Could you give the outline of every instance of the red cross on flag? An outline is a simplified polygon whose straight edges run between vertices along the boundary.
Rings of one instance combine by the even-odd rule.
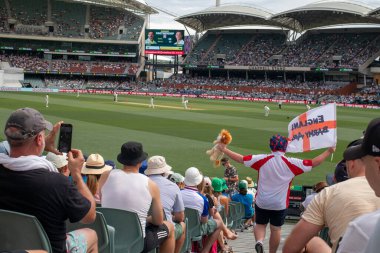
[[[305,152],[318,149],[335,146],[337,141],[336,111],[336,103],[331,103],[326,105],[315,108],[304,113],[298,116],[291,121],[288,126],[288,144],[286,152],[296,153]]]

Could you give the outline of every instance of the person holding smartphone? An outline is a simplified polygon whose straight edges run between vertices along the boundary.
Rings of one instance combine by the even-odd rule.
[[[70,252],[74,249],[80,249],[75,252],[98,252],[97,245],[97,236],[95,231],[90,229],[80,229],[66,234],[66,227],[65,223],[67,218],[72,222],[91,223],[95,221],[96,215],[94,198],[81,177],[81,171],[84,161],[82,151],[73,148],[67,153],[69,170],[74,183],[71,183],[68,178],[58,172],[54,165],[41,156],[44,150],[59,154],[61,153],[55,148],[55,138],[62,122],[58,122],[53,126],[50,122],[46,121],[41,113],[31,108],[21,108],[11,114],[6,123],[4,133],[10,146],[10,155],[0,154],[0,209],[15,211],[35,216],[41,223],[49,238],[53,251],[63,253]],[[45,134],[46,129],[51,133]]]

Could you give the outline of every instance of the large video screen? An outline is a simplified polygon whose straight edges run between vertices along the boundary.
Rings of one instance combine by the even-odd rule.
[[[149,29],[145,29],[145,54],[171,55],[184,55],[184,30],[169,30]]]

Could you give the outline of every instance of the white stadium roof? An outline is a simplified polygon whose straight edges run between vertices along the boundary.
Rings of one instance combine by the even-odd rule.
[[[369,15],[374,16],[378,16],[376,17],[380,18],[380,7],[370,12]]]
[[[228,26],[245,25],[258,25],[275,26],[279,26],[279,24],[268,19],[274,14],[266,10],[257,7],[237,5],[223,5],[221,6],[208,8],[202,11],[197,12],[182,16],[175,19],[177,21],[199,32],[215,28]]]
[[[376,20],[375,18],[367,16],[368,13],[373,10],[369,6],[353,1],[325,1],[311,4],[279,13],[272,16],[272,19],[282,23],[284,26],[289,28],[298,32],[318,27],[341,24],[364,23],[380,23],[380,20]]]
[[[201,32],[209,29],[240,25],[266,25],[287,28],[299,32],[319,27],[346,24],[352,24],[356,23],[367,24],[380,24],[380,19],[369,15],[375,9],[360,2],[349,0],[342,1],[336,0],[332,1],[323,1],[306,5],[275,14],[256,6],[227,5],[223,5],[206,9],[205,10],[189,14],[176,18],[175,20],[199,32]],[[380,14],[379,8],[375,14]]]

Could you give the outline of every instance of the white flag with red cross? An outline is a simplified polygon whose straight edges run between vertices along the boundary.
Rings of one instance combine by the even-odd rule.
[[[304,152],[329,147],[336,146],[337,140],[336,108],[336,103],[331,103],[326,105],[315,108],[304,113],[298,116],[291,121],[288,126],[288,144],[286,152],[297,153]]]

